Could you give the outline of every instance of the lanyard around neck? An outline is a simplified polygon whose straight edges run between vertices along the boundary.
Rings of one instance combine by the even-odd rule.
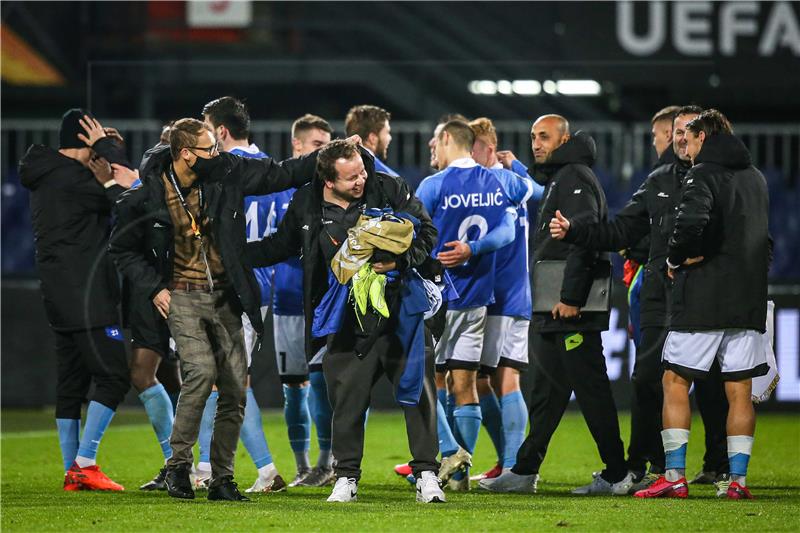
[[[202,240],[202,234],[199,226],[194,216],[191,212],[185,198],[180,189],[172,166],[170,166],[168,174],[171,182],[180,202],[190,221],[191,228],[195,238]],[[202,188],[199,188],[199,209],[202,209],[203,199],[203,193]]]

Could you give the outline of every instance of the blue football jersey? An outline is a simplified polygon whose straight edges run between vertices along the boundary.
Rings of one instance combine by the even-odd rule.
[[[389,167],[382,161],[376,156],[374,158],[375,170],[388,174],[394,177],[399,177],[399,174]]]
[[[244,202],[247,242],[260,240],[270,235],[274,231],[276,212],[274,194],[258,196],[246,196]],[[274,274],[274,267],[262,267],[253,269],[254,274],[259,285],[261,293],[261,307],[269,305],[272,297],[272,282]],[[229,153],[248,158],[265,158],[269,156],[261,151],[252,143],[247,149],[239,147],[232,149]]]
[[[495,303],[489,306],[486,312],[490,315],[510,316],[530,319],[532,308],[532,302],[529,269],[529,251],[528,247],[529,227],[527,201],[535,193],[534,182],[529,178],[513,174],[508,171],[500,171],[501,167],[492,167],[497,170],[502,180],[516,180],[516,188],[512,181],[508,186],[508,190],[518,190],[523,183],[528,192],[523,196],[512,199],[517,206],[517,220],[515,224],[515,237],[512,243],[497,250],[495,261]]]
[[[275,315],[291,315],[298,316],[303,315],[303,268],[299,257],[295,257],[274,266],[273,311]],[[295,189],[291,189],[273,194],[276,216],[273,231],[277,231],[277,226],[285,215]]]
[[[416,194],[428,211],[439,233],[437,244],[431,254],[435,257],[443,249],[446,242],[459,240],[464,242],[478,240],[500,224],[506,211],[513,208],[504,185],[497,172],[478,165],[470,158],[455,160],[448,168],[423,180]],[[484,306],[494,303],[495,269],[495,252],[471,257],[464,265],[448,269],[459,298],[448,303],[449,309],[464,309]]]

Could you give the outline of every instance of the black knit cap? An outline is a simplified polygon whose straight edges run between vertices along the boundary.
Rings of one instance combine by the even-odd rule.
[[[78,138],[78,133],[87,134],[78,121],[85,115],[93,117],[89,112],[79,108],[74,108],[67,111],[62,117],[59,135],[59,149],[82,148],[89,147]]]

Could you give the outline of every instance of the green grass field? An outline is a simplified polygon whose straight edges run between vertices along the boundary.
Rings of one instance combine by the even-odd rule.
[[[488,494],[474,489],[471,493],[448,493],[447,505],[416,505],[411,486],[392,472],[392,465],[407,460],[407,444],[401,417],[397,412],[371,412],[368,426],[363,475],[357,504],[326,504],[329,489],[292,489],[287,493],[259,495],[249,504],[207,502],[202,495],[195,501],[176,501],[161,493],[144,493],[135,489],[155,474],[161,460],[155,437],[141,410],[119,412],[107,433],[100,450],[99,462],[108,475],[128,488],[124,493],[63,492],[60,452],[50,411],[2,411],[2,531],[27,531],[381,531],[430,532],[575,530],[580,531],[800,531],[800,419],[795,415],[760,415],[748,483],[758,500],[739,502],[715,499],[712,487],[693,487],[688,500],[636,500],[630,497],[574,497],[568,490],[590,481],[591,472],[601,468],[597,452],[579,413],[569,413],[555,435],[541,472],[540,493],[533,495]],[[265,430],[279,470],[288,481],[295,472],[281,413],[265,412]],[[701,466],[702,425],[696,421],[689,449],[689,469],[692,474]],[[252,483],[256,470],[241,445],[237,455],[237,480],[245,487]],[[479,471],[492,467],[494,459],[491,444],[485,432],[479,440],[475,463]],[[627,416],[620,421],[626,435],[629,423]],[[315,446],[312,437],[312,460]]]

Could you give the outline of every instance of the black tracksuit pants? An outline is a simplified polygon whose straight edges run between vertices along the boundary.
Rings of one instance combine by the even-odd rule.
[[[522,475],[537,474],[545,456],[549,442],[567,407],[573,390],[588,427],[596,443],[602,460],[607,465],[601,476],[611,484],[622,480],[627,473],[616,408],[606,371],[600,332],[582,332],[578,333],[534,333],[532,337],[533,345],[533,358],[531,363],[532,391],[529,403],[530,432],[519,450],[513,472]]]
[[[328,350],[323,359],[323,373],[328,386],[329,399],[333,409],[332,428],[332,453],[336,460],[336,477],[360,478],[365,429],[364,418],[370,403],[371,391],[374,385],[384,373],[395,387],[404,370],[405,358],[401,344],[393,334],[384,334],[379,337],[370,351],[363,357],[357,356],[355,351],[338,348],[329,340]],[[412,457],[410,464],[416,477],[425,470],[438,472],[439,464],[436,459],[439,452],[436,411],[436,393],[433,376],[433,357],[426,357],[424,385],[419,402],[416,406],[402,406],[405,417],[408,442]]]
[[[62,331],[54,331],[56,339],[57,373],[56,418],[73,419],[80,419],[82,402],[87,399],[92,383],[96,386],[87,400],[97,402],[113,410],[122,402],[130,387],[129,371],[124,341],[118,327],[102,327],[86,330],[66,332]]]
[[[628,469],[635,472],[642,473],[646,471],[648,461],[650,464],[650,470],[655,473],[664,473],[665,455],[661,438],[662,422],[663,392],[662,380],[663,370],[661,359],[667,331],[660,327],[646,327],[641,329],[641,339],[636,351],[636,359],[632,376],[631,415],[631,435],[628,450]]]

